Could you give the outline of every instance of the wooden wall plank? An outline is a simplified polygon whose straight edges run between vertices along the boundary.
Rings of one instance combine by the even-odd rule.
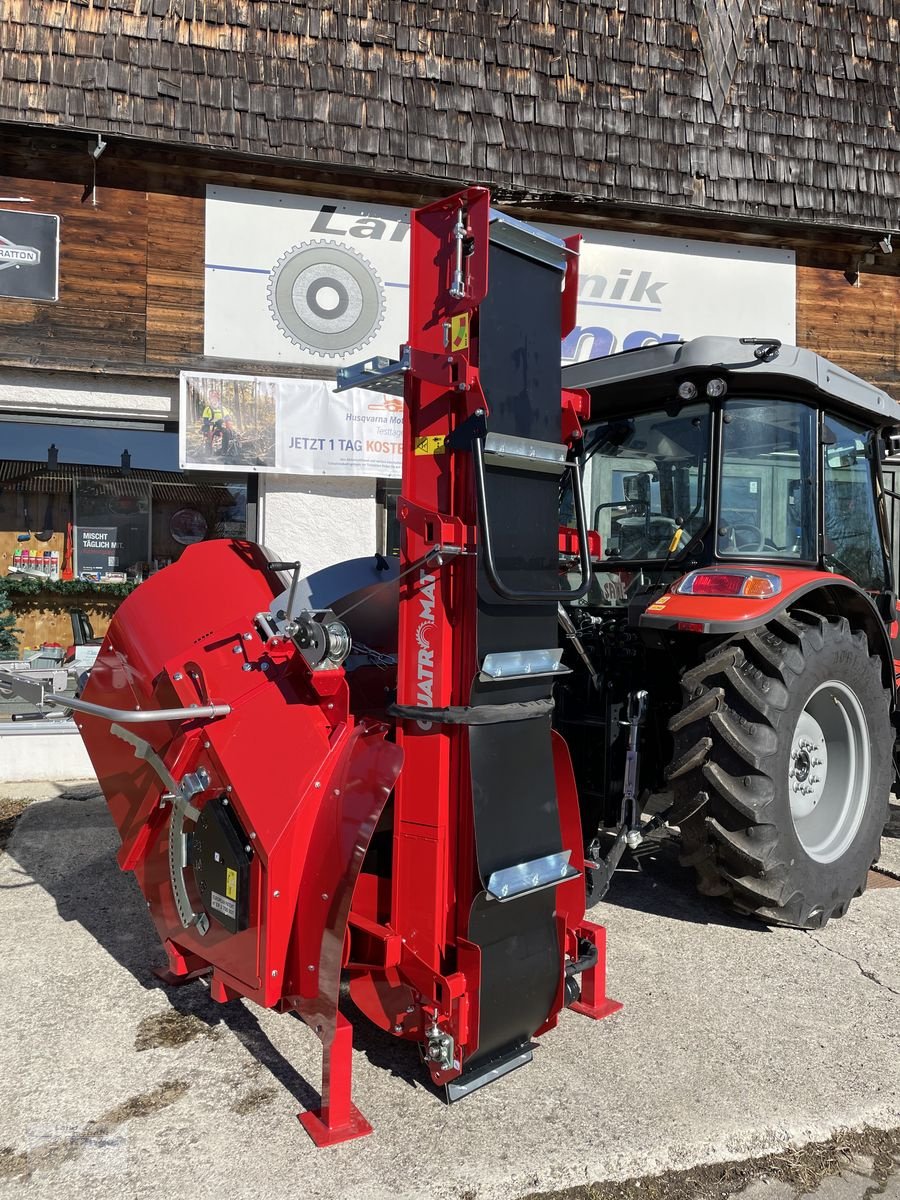
[[[73,364],[145,361],[147,202],[145,192],[133,187],[103,186],[92,192],[78,176],[70,157],[62,154],[57,179],[37,177],[33,161],[28,175],[0,175],[0,195],[28,196],[28,204],[9,205],[17,211],[49,212],[60,216],[59,297],[57,302],[23,301],[0,297],[0,359],[39,361],[45,357],[64,358]],[[48,146],[46,167],[52,170],[55,153]]]
[[[148,200],[146,350],[148,361],[184,364],[203,356],[205,224],[205,194],[184,196],[151,191]]]
[[[900,400],[900,277],[863,271],[858,276],[858,285],[850,282],[842,269],[799,265],[797,271],[797,339],[799,344],[824,355],[846,369],[875,384]]]

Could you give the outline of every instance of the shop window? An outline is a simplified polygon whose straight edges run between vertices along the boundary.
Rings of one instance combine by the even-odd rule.
[[[215,537],[255,537],[255,528],[248,528],[248,478],[183,472],[178,469],[177,432],[164,426],[138,423],[85,422],[79,425],[0,420],[0,573],[9,580],[70,581],[91,584],[135,584],[178,558],[188,545]]]
[[[376,490],[376,498],[378,513],[378,527],[377,552],[384,555],[400,555],[400,528],[397,516],[397,503],[400,493],[400,480],[379,480]]]

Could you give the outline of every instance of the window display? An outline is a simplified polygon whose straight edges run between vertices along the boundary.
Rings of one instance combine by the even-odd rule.
[[[39,420],[17,421],[0,418],[0,576],[23,633],[19,641],[25,648],[56,641],[66,645],[71,641],[69,605],[87,609],[101,636],[118,601],[141,581],[176,560],[190,544],[211,538],[255,536],[247,527],[247,477],[178,470],[177,433],[173,428],[149,423],[88,420],[79,425]]]

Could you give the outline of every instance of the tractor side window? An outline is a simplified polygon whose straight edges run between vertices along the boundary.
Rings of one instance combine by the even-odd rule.
[[[834,570],[849,577],[863,589],[882,591],[888,586],[873,484],[874,456],[872,448],[874,433],[862,427],[827,415],[823,428],[824,456],[824,532],[823,555],[828,565]]]
[[[729,557],[774,557],[809,561],[815,559],[815,411],[803,405],[780,399],[754,399],[727,402],[724,407],[717,543],[718,555]]]

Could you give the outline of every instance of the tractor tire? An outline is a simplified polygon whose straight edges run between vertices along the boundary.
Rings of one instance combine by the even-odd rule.
[[[795,610],[721,644],[682,676],[683,707],[668,724],[674,739],[674,757],[667,774],[675,795],[670,821],[682,830],[682,863],[695,868],[701,893],[725,897],[735,909],[768,923],[813,929],[844,913],[852,899],[865,889],[868,870],[878,857],[881,835],[888,818],[894,743],[890,693],[883,684],[881,659],[870,654],[866,637],[844,618],[828,619],[814,613]]]

